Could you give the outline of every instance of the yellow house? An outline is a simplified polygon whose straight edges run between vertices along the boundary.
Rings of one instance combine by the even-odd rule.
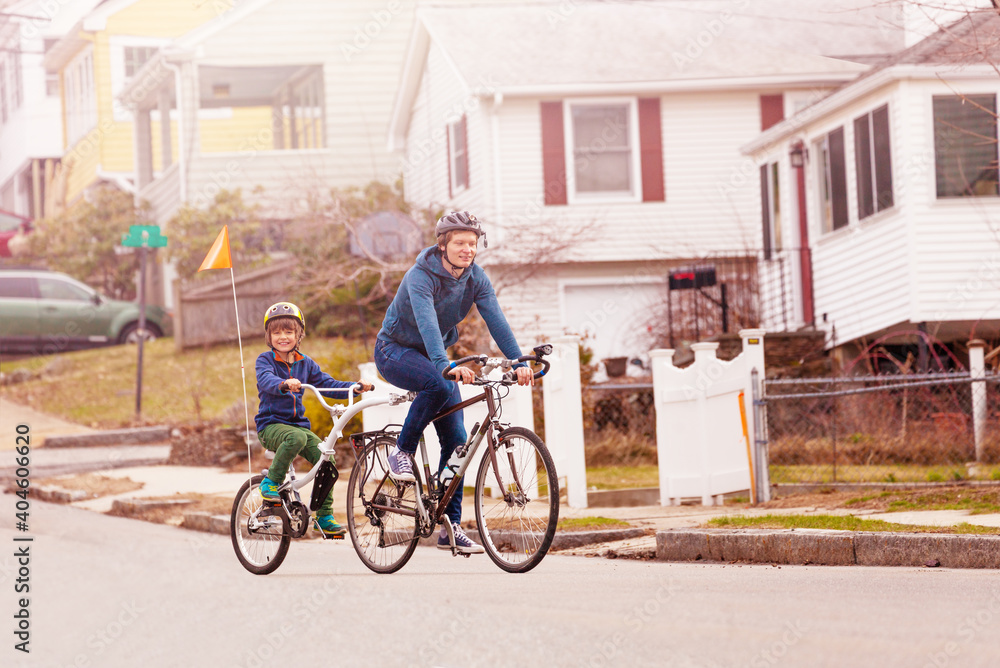
[[[163,47],[197,27],[221,19],[232,7],[232,0],[183,3],[176,0],[105,0],[45,53],[45,67],[51,73],[58,73],[61,91],[64,138],[64,154],[60,164],[46,184],[47,211],[60,211],[78,201],[89,188],[99,183],[112,183],[129,192],[135,191],[133,124],[133,112],[118,99],[119,93],[130,84],[143,65]],[[232,129],[246,118],[253,119],[262,114],[269,118],[271,110],[214,108],[198,114],[198,129],[203,141],[223,150],[235,149]],[[176,138],[173,143],[154,147],[153,168],[157,173],[171,164],[171,154],[177,155]],[[159,136],[162,119],[157,115],[152,120],[154,136]],[[173,114],[168,112],[172,126],[177,122]],[[160,82],[150,81],[148,86],[156,86]]]

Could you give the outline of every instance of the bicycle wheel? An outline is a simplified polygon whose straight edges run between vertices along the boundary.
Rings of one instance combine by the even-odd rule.
[[[542,440],[530,430],[518,426],[502,431],[492,448],[496,462],[488,449],[484,454],[478,470],[475,488],[476,517],[482,544],[492,561],[507,572],[527,572],[536,566],[546,554],[552,542],[558,521],[559,503],[559,487],[553,460]]]
[[[283,513],[267,514],[261,516],[263,501],[258,489],[263,475],[256,475],[242,485],[235,498],[231,515],[231,536],[234,549],[241,564],[252,573],[260,575],[271,573],[280,566],[289,549],[290,539]]]
[[[388,467],[387,454],[396,441],[390,437],[379,437],[365,449],[354,465],[349,481],[347,504],[347,519],[349,532],[355,549],[364,564],[374,572],[385,574],[392,573],[403,567],[413,554],[418,542],[417,506],[416,501],[417,486],[413,483],[397,483],[387,476]]]

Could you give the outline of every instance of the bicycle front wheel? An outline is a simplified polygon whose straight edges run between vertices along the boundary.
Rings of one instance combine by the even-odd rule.
[[[396,444],[392,437],[379,437],[366,447],[355,463],[350,476],[346,509],[349,533],[355,549],[364,564],[372,571],[383,574],[393,573],[403,567],[412,555],[418,543],[416,489],[415,483],[395,482],[388,475],[388,452]]]
[[[527,572],[539,564],[551,545],[558,521],[559,503],[558,479],[552,457],[539,437],[527,428],[513,427],[502,431],[494,445],[484,453],[477,475],[475,489],[476,517],[483,546],[492,561],[507,572]]]
[[[231,514],[231,535],[233,547],[240,562],[251,573],[261,575],[271,573],[281,565],[289,548],[290,540],[283,512],[262,508],[263,500],[259,492],[259,485],[264,476],[256,475],[242,485],[235,498]]]

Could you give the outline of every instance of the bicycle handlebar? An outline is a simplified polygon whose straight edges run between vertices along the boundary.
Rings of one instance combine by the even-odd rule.
[[[343,388],[318,388],[312,385],[305,383],[301,384],[301,390],[304,394],[307,389],[312,391],[320,402],[329,409],[332,408],[321,394],[325,392],[343,392],[347,393],[360,394],[363,387],[362,383],[358,382],[349,387]],[[376,389],[373,383],[372,390]]]
[[[452,362],[442,373],[443,377],[449,380],[458,380],[449,373],[458,366],[467,362],[475,362],[481,366],[496,368],[502,368],[508,370],[503,374],[502,383],[507,384],[513,384],[516,380],[516,374],[512,369],[513,365],[526,362],[539,363],[544,367],[532,375],[535,380],[544,376],[550,368],[550,363],[543,357],[552,353],[553,349],[552,344],[544,344],[533,348],[533,354],[523,355],[515,360],[500,358],[493,358],[484,354],[467,356]]]

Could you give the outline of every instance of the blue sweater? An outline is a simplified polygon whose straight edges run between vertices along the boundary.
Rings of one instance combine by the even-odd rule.
[[[412,267],[406,273],[395,296],[386,313],[378,338],[421,351],[442,372],[450,366],[445,350],[458,341],[459,335],[457,325],[468,315],[474,303],[487,325],[492,337],[507,358],[514,359],[522,355],[515,337],[501,310],[490,281],[481,267],[473,263],[457,279],[444,269],[439,248],[435,246],[423,250]]]
[[[336,380],[322,371],[314,360],[297,352],[291,352],[293,362],[289,364],[277,358],[273,350],[259,354],[255,364],[259,402],[259,409],[255,419],[256,426],[258,433],[270,424],[284,424],[310,429],[310,424],[304,413],[303,392],[292,393],[280,388],[283,381],[293,377],[306,384],[310,384],[318,388],[348,388],[356,383]]]

